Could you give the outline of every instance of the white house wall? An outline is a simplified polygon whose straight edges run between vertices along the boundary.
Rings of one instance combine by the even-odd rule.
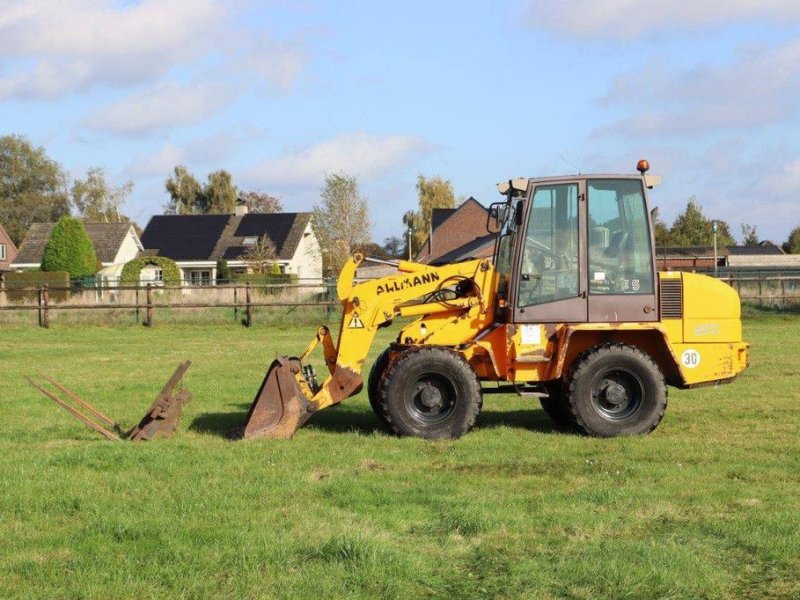
[[[294,255],[287,265],[286,272],[297,275],[298,279],[321,279],[323,271],[322,268],[322,253],[317,238],[312,229],[310,222],[306,228]]]
[[[112,263],[107,263],[108,264],[118,264],[128,262],[136,258],[143,247],[133,227],[130,227]],[[102,264],[106,266],[106,262]]]

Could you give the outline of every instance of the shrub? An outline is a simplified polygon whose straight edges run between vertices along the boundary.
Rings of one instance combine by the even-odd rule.
[[[225,259],[217,261],[217,273],[216,277],[217,283],[228,283],[232,278],[231,272],[227,262]]]
[[[12,302],[38,302],[38,289],[41,285],[47,285],[51,288],[61,288],[57,291],[49,291],[50,300],[60,302],[66,300],[69,294],[68,289],[70,285],[70,275],[66,272],[53,272],[29,271],[27,272],[13,272],[5,274],[5,286],[8,299]],[[24,288],[37,288],[26,291]]]
[[[64,216],[59,219],[55,225],[48,241],[45,246],[41,266],[43,272],[67,272],[71,278],[80,278],[96,274],[97,257],[91,240],[88,236],[81,221],[69,216]]]
[[[180,285],[181,281],[181,274],[176,262],[167,257],[151,256],[153,257],[140,257],[127,262],[123,268],[120,278],[121,285],[138,285],[140,281],[140,274],[142,269],[146,266],[151,265],[160,267],[162,271],[162,276],[163,282],[167,285]]]

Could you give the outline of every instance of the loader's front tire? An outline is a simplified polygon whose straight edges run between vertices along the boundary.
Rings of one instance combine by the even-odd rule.
[[[588,350],[576,359],[566,380],[565,388],[568,392],[569,407],[579,429],[589,435],[603,437],[643,434],[653,431],[664,416],[667,404],[667,393],[663,375],[658,366],[647,354],[637,348],[622,344],[607,344]]]
[[[387,418],[382,408],[380,398],[380,389],[381,379],[389,363],[391,348],[386,348],[378,357],[374,363],[369,374],[367,390],[370,404],[375,414],[384,426],[388,426]]]
[[[466,360],[457,351],[441,347],[422,347],[407,350],[393,362],[381,379],[380,390],[380,411],[385,416],[387,425],[397,434],[433,439],[460,437],[474,426],[482,405],[481,389],[476,375]]]

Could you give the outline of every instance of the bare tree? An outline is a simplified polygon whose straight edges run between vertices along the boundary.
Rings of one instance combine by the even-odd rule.
[[[277,253],[275,244],[268,236],[264,235],[259,238],[257,242],[244,253],[243,258],[247,265],[254,273],[261,274],[269,273],[274,262],[277,257]]]
[[[356,178],[342,173],[326,175],[321,194],[321,202],[313,206],[313,226],[317,235],[323,255],[323,265],[327,272],[338,273],[349,256],[360,246],[370,242],[372,225],[370,220],[367,200],[359,191]]]
[[[128,218],[121,214],[120,208],[133,190],[133,182],[129,181],[118,187],[112,187],[107,181],[104,169],[96,167],[88,170],[85,180],[78,179],[74,181],[71,190],[72,202],[82,220],[92,222],[128,222]]]

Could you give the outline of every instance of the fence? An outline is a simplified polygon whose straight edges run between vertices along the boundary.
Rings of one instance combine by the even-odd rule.
[[[295,284],[265,284],[257,285],[248,283],[205,286],[173,286],[150,284],[142,286],[120,286],[99,288],[69,288],[46,286],[10,289],[0,289],[0,324],[35,324],[47,328],[53,322],[120,325],[140,322],[150,328],[158,322],[175,322],[202,323],[230,320],[249,326],[257,321],[286,323],[328,320],[338,305],[336,301],[335,280],[310,280]]]
[[[777,274],[766,272],[759,272],[751,273],[741,272],[721,274],[719,278],[729,284],[737,291],[742,301],[747,303],[780,308],[795,308],[800,307],[800,274],[793,275]]]
[[[99,288],[67,288],[46,286],[0,290],[0,324],[35,324],[47,328],[52,322],[112,325],[139,323],[151,327],[158,323],[200,323],[232,321],[249,327],[256,322],[289,324],[298,323],[316,323],[328,321],[337,308],[335,279],[307,280],[294,284],[235,284],[200,286],[171,286],[151,284],[143,286],[122,286]],[[728,272],[720,275],[720,279],[735,288],[743,302],[781,308],[800,308],[800,274],[777,274],[768,272]]]

